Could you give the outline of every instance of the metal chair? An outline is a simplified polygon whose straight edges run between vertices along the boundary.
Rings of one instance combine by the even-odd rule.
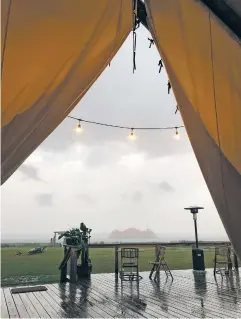
[[[161,267],[165,272],[166,276],[169,277],[169,275],[172,279],[173,281],[173,277],[172,274],[164,257],[165,256],[166,248],[165,246],[157,245],[156,248],[156,260],[153,262],[149,262],[149,264],[153,265],[150,273],[149,278],[152,279],[152,276],[155,271],[154,281],[155,280],[157,280]]]
[[[226,246],[216,246],[215,248],[214,267],[214,276],[216,276],[216,274],[221,274],[221,276],[229,274],[232,269],[231,250],[231,246]]]
[[[139,276],[139,267],[138,263],[139,257],[139,249],[137,248],[122,248],[121,251],[121,265],[120,278],[123,280],[127,280],[131,281],[138,280],[142,277]]]

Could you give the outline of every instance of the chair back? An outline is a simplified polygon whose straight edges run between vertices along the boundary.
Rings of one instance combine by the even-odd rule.
[[[166,250],[166,247],[165,246],[157,245],[156,248],[156,262],[158,262],[164,259],[165,254]]]
[[[216,246],[215,249],[215,257],[219,259],[224,259],[228,261],[231,259],[231,247],[226,245],[227,246]]]
[[[122,248],[121,251],[121,258],[134,259],[139,257],[139,249],[137,248]]]

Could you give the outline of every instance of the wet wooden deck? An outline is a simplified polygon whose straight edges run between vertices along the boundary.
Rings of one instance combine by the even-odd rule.
[[[91,280],[83,280],[77,285],[69,284],[49,284],[45,286],[49,289],[43,292],[38,292],[15,294],[11,294],[11,288],[5,288],[1,289],[1,318],[86,318],[90,317],[95,318],[109,318],[122,317],[135,318],[139,317],[194,318],[192,317],[201,318],[237,318],[241,317],[241,292],[239,275],[235,273],[229,278],[217,276],[217,282],[215,282],[211,269],[207,271],[206,275],[194,275],[192,271],[189,270],[185,271],[173,271],[174,280],[166,279],[165,274],[161,273],[160,278],[160,285],[148,279],[148,273],[142,273],[143,279],[139,282],[139,286],[136,282],[121,282],[119,278],[117,281],[114,274],[102,274],[92,275]]]

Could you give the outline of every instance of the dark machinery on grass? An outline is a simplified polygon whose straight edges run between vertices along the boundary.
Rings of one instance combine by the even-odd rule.
[[[43,246],[45,247],[37,247],[32,249],[28,251],[28,255],[42,254],[47,247],[48,246]]]
[[[16,250],[15,256],[22,256],[24,254],[22,252],[18,250],[17,252]]]

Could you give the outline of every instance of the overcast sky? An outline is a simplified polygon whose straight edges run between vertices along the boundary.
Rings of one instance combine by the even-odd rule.
[[[173,139],[174,131],[137,131],[137,141],[130,141],[126,138],[130,132],[123,130],[96,126],[91,124],[84,124],[84,132],[77,136],[72,129],[78,124],[70,119],[65,119],[61,124],[2,187],[2,236],[24,235],[51,236],[54,230],[64,230],[70,227],[77,227],[82,221],[92,228],[94,233],[107,233],[115,229],[122,230],[129,227],[134,227],[142,229],[151,228],[154,232],[162,234],[166,239],[193,239],[193,221],[191,215],[183,207],[197,204],[205,207],[198,217],[198,223],[200,238],[209,239],[226,239],[226,234],[204,180],[184,128],[180,130],[181,140]],[[173,94],[167,95],[167,76],[164,69],[158,74],[158,63],[160,58],[155,46],[149,50],[148,33],[142,26],[137,32],[137,54],[136,58],[137,70],[133,76],[132,69],[132,37],[127,39],[111,63],[72,112],[71,115],[89,120],[97,121],[119,125],[157,127],[182,125],[182,120],[179,114],[175,115],[176,103]]]

